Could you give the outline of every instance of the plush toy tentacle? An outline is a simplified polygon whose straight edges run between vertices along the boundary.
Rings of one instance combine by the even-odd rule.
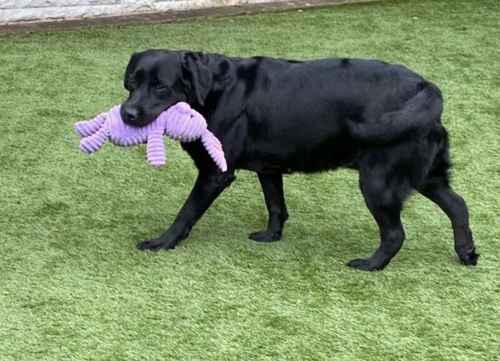
[[[220,170],[224,172],[227,171],[227,165],[223,150],[222,145],[218,139],[213,133],[206,129],[202,135],[201,140],[205,148],[209,154]]]
[[[84,137],[86,138],[81,139],[80,144],[80,150],[86,153],[92,153],[96,151],[101,148],[103,144],[107,141],[109,136],[108,131],[106,127],[101,127],[96,133],[90,136]]]
[[[104,124],[106,119],[107,113],[102,113],[90,120],[77,122],[74,126],[75,131],[82,137],[87,137],[97,132]]]
[[[150,164],[156,167],[160,167],[166,164],[166,158],[165,147],[162,136],[163,136],[163,129],[152,130],[148,135],[147,144],[147,157]]]

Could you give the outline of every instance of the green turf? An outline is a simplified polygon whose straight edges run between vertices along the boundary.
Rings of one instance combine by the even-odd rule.
[[[400,1],[233,18],[201,19],[174,24],[100,28],[66,32],[8,35],[0,39],[0,360],[350,360],[358,361],[425,360],[500,360],[500,234],[498,221],[500,173],[500,3],[495,0],[426,1]],[[247,239],[247,233],[263,228],[267,215],[255,174],[239,171],[237,181],[219,199],[175,252],[139,253],[133,246],[139,241],[158,234],[172,221],[190,189],[196,173],[191,161],[178,145],[168,140],[170,166],[158,172],[144,162],[144,146],[126,150],[109,146],[90,158],[79,153],[72,124],[123,100],[122,72],[132,51],[154,47],[193,49],[244,56],[259,54],[302,59],[335,56],[379,58],[408,65],[438,84],[447,98],[444,122],[450,131],[455,168],[454,185],[470,205],[472,226],[481,256],[478,268],[461,267],[454,256],[450,222],[432,203],[414,195],[404,211],[407,240],[401,252],[384,272],[366,273],[346,268],[345,261],[372,253],[377,244],[378,231],[358,192],[356,173],[350,171],[285,177],[285,186],[290,215],[283,242],[259,245]]]

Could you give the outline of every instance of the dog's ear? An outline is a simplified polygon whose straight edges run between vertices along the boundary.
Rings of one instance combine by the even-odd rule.
[[[131,56],[125,70],[124,77],[123,82],[124,80],[124,86],[127,90],[128,89],[128,85],[127,82],[130,74],[135,68],[137,62],[139,58],[140,53],[136,52],[134,52]]]
[[[198,103],[203,106],[206,98],[212,87],[213,83],[213,75],[208,65],[208,57],[201,53],[187,52],[183,54],[182,65],[182,78],[184,85],[189,93],[194,95]]]

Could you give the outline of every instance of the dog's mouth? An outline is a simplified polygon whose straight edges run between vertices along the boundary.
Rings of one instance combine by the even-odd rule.
[[[169,104],[160,108],[160,109],[153,112],[146,112],[140,108],[133,107],[123,104],[120,110],[121,116],[124,123],[130,126],[135,127],[143,127],[148,125],[154,121],[161,113],[171,107],[174,104]]]
[[[132,121],[124,119],[123,118],[123,122],[128,125],[134,127],[138,128],[147,126],[148,124],[152,123],[153,120],[136,121]]]

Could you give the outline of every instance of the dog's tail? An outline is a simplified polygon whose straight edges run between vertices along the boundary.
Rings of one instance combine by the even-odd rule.
[[[433,124],[440,121],[441,116],[443,109],[443,100],[441,92],[438,87],[433,84],[428,82],[422,83],[420,91],[406,102],[402,108],[396,111],[384,113],[378,120],[358,122],[349,122],[348,125],[352,137],[363,142],[369,142],[381,144],[391,142],[406,136],[410,133],[429,130]]]

